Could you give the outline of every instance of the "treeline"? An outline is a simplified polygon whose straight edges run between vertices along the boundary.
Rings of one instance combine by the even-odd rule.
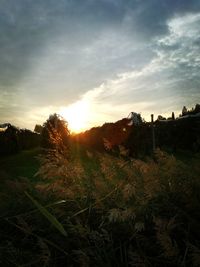
[[[89,130],[88,130],[83,133],[77,134],[74,138],[77,142],[89,148],[101,151],[107,150],[111,150],[112,148],[116,147],[120,144],[125,143],[123,142],[127,139],[131,132],[132,128],[128,125],[130,121],[130,120],[125,118],[123,119],[118,121],[114,123],[105,123],[103,126],[99,127],[94,127]]]
[[[183,107],[182,113],[176,120],[173,111],[172,113],[172,117],[166,119],[159,115],[157,120],[153,123],[146,122],[142,120],[140,114],[132,112],[132,118],[125,118],[114,123],[106,123],[100,127],[95,127],[89,130],[71,137],[67,123],[63,118],[56,114],[50,115],[48,119],[43,125],[36,125],[34,132],[26,129],[19,129],[7,123],[5,131],[0,131],[0,155],[8,155],[26,149],[31,149],[38,146],[42,146],[44,148],[53,148],[58,147],[62,150],[69,144],[69,140],[76,143],[85,146],[88,150],[108,151],[116,153],[119,153],[122,146],[128,151],[127,156],[137,157],[141,157],[152,154],[153,148],[153,142],[157,148],[170,150],[175,153],[178,150],[189,150],[195,152],[200,152],[200,105],[197,103],[195,107],[188,111],[186,107]]]
[[[200,152],[200,116],[199,116],[200,105],[197,104],[194,108],[186,112],[186,108],[184,107],[181,115],[176,120],[173,116],[167,120],[159,119],[161,116],[153,123],[143,121],[139,124],[136,124],[129,119],[123,119],[114,123],[107,123],[100,127],[93,128],[83,133],[79,134],[75,137],[76,141],[84,145],[89,149],[96,149],[100,151],[104,150],[120,152],[120,145],[123,145],[129,152],[127,156],[138,157],[152,154],[154,141],[155,143],[155,147],[169,150],[172,152],[176,152],[179,150],[189,150],[195,152]],[[153,142],[153,131],[155,137]]]
[[[84,146],[89,150],[107,151],[113,153],[121,153],[121,147],[123,146],[128,151],[127,156],[132,156],[137,157],[140,155],[146,155],[152,153],[152,130],[150,124],[144,122],[138,125],[132,124],[130,120],[125,118],[115,123],[106,123],[101,127],[95,127],[83,133],[78,134],[74,138],[76,142]]]
[[[50,115],[46,122],[42,126],[37,124],[35,127],[34,132],[30,130],[26,129],[20,129],[14,126],[9,123],[5,123],[0,125],[0,156],[10,155],[19,152],[23,150],[28,150],[39,146],[45,149],[57,149],[62,153],[68,145],[69,141],[69,134],[68,125],[66,121],[62,117],[57,114],[52,114],[54,115]]]
[[[180,113],[177,119],[180,119],[188,117],[193,117],[200,116],[200,104],[196,104],[195,107],[190,108],[192,109],[189,109],[185,106],[183,106],[181,114]],[[166,118],[161,115],[158,115],[157,121],[164,120],[175,120],[175,115],[173,111],[171,117]]]
[[[192,109],[187,109],[187,108],[185,105],[182,110],[182,114],[179,116],[181,117],[189,115],[189,116],[196,115],[199,113],[200,113],[200,104],[196,104],[195,107],[190,108]]]
[[[154,131],[154,137],[155,147],[173,152],[176,152],[186,150],[194,152],[200,152],[200,117],[188,117],[183,119],[160,121],[156,121],[153,125],[153,130],[151,123],[143,123],[143,125],[133,126],[129,136],[124,143],[125,147],[129,149],[131,156],[135,157],[148,155],[152,153],[153,149],[153,135],[152,131]]]
[[[147,123],[145,122],[140,125],[133,125],[131,132],[124,144],[130,151],[131,156],[146,155],[151,153],[153,148],[153,142],[155,143],[155,147],[162,149],[166,149],[172,152],[176,152],[180,150],[186,150],[194,152],[200,152],[200,105],[196,103],[196,106],[189,110],[184,106],[181,113],[178,118],[175,119],[174,112],[172,112],[172,117],[165,120],[159,118],[162,116],[158,116],[158,119],[153,123]],[[153,138],[153,131],[154,133],[154,141]]]
[[[5,129],[1,130],[0,133],[0,156],[3,156],[13,154],[18,152],[22,150],[26,150],[31,149],[40,145],[40,135],[27,129],[20,129],[10,124],[7,124]]]
[[[167,147],[174,151],[175,153],[178,149],[185,150],[189,150],[195,152],[199,152],[200,150],[200,117],[186,117],[188,118],[174,120],[174,121],[159,122],[159,121],[155,123],[155,133],[157,145],[161,148],[163,148]]]

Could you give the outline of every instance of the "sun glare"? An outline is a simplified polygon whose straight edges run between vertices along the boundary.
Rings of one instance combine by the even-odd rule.
[[[89,103],[86,101],[81,100],[67,107],[61,108],[60,112],[58,113],[68,122],[69,126],[69,129],[73,132],[77,133],[82,131],[86,129],[87,127],[88,118],[89,114]]]

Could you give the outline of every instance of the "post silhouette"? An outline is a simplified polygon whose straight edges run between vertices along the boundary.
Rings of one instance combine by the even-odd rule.
[[[153,153],[155,150],[155,136],[154,121],[154,114],[151,114],[151,121],[152,135],[152,143]]]

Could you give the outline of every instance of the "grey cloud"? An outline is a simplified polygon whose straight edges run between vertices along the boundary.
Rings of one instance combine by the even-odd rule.
[[[153,58],[158,57],[158,52],[164,54],[166,61],[162,64],[167,64],[169,58],[174,66],[153,77],[149,77],[143,82],[144,87],[134,91],[130,90],[126,95],[120,97],[120,101],[128,102],[131,98],[141,100],[144,96],[153,99],[153,92],[161,85],[158,81],[170,79],[175,82],[169,86],[165,84],[157,93],[157,97],[168,96],[173,88],[175,94],[180,91],[178,87],[184,88],[182,82],[186,85],[184,77],[188,78],[188,84],[193,90],[193,94],[198,91],[199,81],[199,66],[195,58],[199,50],[199,36],[194,36],[189,39],[178,40],[174,43],[155,43],[162,37],[170,35],[169,21],[175,17],[190,13],[194,13],[200,11],[200,0],[150,0],[146,1],[140,0],[57,0],[17,0],[1,0],[0,12],[0,94],[4,99],[4,106],[5,114],[14,114],[14,109],[8,106],[9,100],[1,91],[18,92],[18,97],[9,96],[13,103],[27,105],[25,108],[47,105],[52,102],[55,106],[67,104],[74,101],[87,91],[97,86],[108,79],[116,79],[117,74],[135,70],[139,71],[149,64]],[[148,83],[152,83],[152,88],[147,90]]]
[[[152,0],[146,1],[93,1],[89,0],[85,1],[76,0],[72,1],[66,0],[55,1],[51,0],[38,0],[34,1],[26,0],[21,0],[17,1],[11,0],[5,0],[1,2],[0,21],[0,33],[1,37],[0,44],[0,61],[1,59],[0,73],[1,83],[9,86],[17,82],[28,68],[32,66],[32,62],[35,56],[37,56],[38,52],[50,42],[57,37],[58,32],[67,36],[68,45],[79,47],[85,43],[91,42],[98,37],[101,32],[108,28],[115,30],[127,31],[127,35],[132,33],[136,35],[137,37],[141,35],[146,38],[150,38],[167,32],[166,20],[175,14],[175,12],[182,12],[197,11],[200,6],[199,1],[182,1],[163,0],[159,1]]]
[[[105,86],[105,90],[101,94],[97,96],[99,103],[112,103],[113,106],[120,106],[121,103],[132,105],[146,101],[153,103],[155,103],[154,110],[170,110],[177,109],[177,105],[183,105],[187,104],[192,105],[196,102],[200,101],[200,48],[197,44],[200,36],[200,30],[198,27],[200,20],[200,16],[195,17],[191,13],[188,17],[184,16],[180,17],[180,27],[177,28],[176,22],[170,26],[174,26],[165,37],[157,40],[152,43],[152,47],[157,55],[152,62],[148,64],[140,71],[137,70],[135,73],[129,73],[124,80],[117,79],[115,84],[109,83]],[[141,110],[145,111],[144,106]],[[117,91],[114,89],[118,86]]]
[[[126,12],[124,17],[125,23],[129,31],[138,36],[144,40],[150,41],[151,39],[156,37],[160,35],[164,35],[168,33],[168,28],[167,21],[173,17],[178,15],[182,15],[186,13],[193,12],[199,12],[200,8],[200,2],[197,0],[193,0],[189,1],[185,0],[151,0],[145,1],[140,0],[136,1],[128,1],[126,8],[127,12]]]

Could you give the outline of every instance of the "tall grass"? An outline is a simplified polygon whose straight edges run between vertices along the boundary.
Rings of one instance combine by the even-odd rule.
[[[35,175],[43,178],[33,186],[28,180],[4,181],[0,196],[1,219],[0,224],[0,266],[143,266],[200,266],[200,236],[199,232],[200,222],[200,185],[199,176],[200,172],[199,155],[194,158],[187,164],[160,150],[156,151],[153,159],[140,160],[124,159],[123,156],[115,157],[107,153],[103,154],[81,150],[70,157],[66,157],[57,150],[49,150],[40,156],[41,167]]]

